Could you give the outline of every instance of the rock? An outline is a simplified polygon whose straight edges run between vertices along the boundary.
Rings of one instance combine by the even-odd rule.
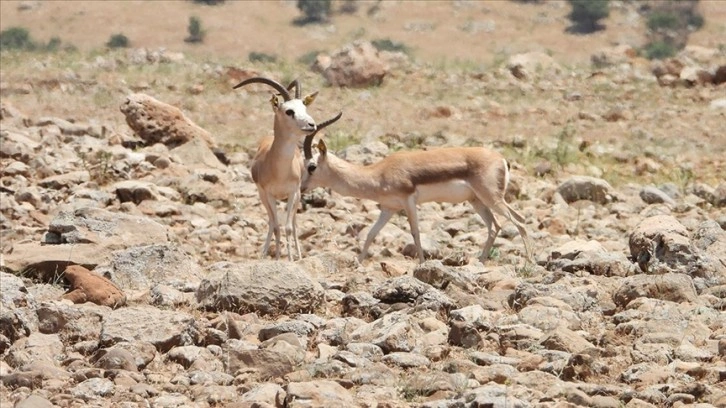
[[[210,266],[208,275],[200,284],[196,294],[197,300],[202,307],[212,310],[232,310],[238,312],[252,311],[262,314],[292,313],[312,311],[323,302],[323,288],[315,281],[299,266],[288,262],[259,261],[238,264],[226,262],[217,263]]]
[[[148,144],[162,143],[171,148],[184,144],[196,138],[200,139],[209,147],[216,147],[212,137],[208,132],[197,125],[184,115],[182,111],[178,108],[160,101],[148,95],[142,93],[128,94],[120,109],[126,119],[126,123],[136,134]]]
[[[420,309],[425,308],[432,310],[443,311],[452,309],[455,305],[454,301],[433,287],[411,276],[406,275],[390,279],[374,289],[373,296],[382,302],[391,304],[396,303],[410,303]]]
[[[226,166],[219,159],[212,148],[200,138],[195,138],[179,146],[172,148],[169,153],[174,162],[189,168],[208,168],[224,170]]]
[[[630,63],[637,55],[637,51],[631,46],[627,44],[619,44],[621,45],[603,48],[590,56],[591,64],[596,68],[601,68],[624,64],[625,63]]]
[[[551,252],[551,259],[558,259],[563,258],[572,260],[579,256],[583,252],[591,252],[602,253],[606,252],[605,250],[599,242],[592,240],[589,241],[576,240],[565,243]]]
[[[109,347],[124,342],[147,342],[153,344],[161,352],[166,352],[174,347],[197,343],[200,336],[199,329],[193,317],[185,312],[161,310],[154,307],[144,306],[134,306],[114,310],[105,317],[103,323],[103,330],[100,337],[100,344],[104,347]]]
[[[675,205],[675,201],[663,191],[653,186],[646,186],[641,189],[640,193],[640,197],[644,202],[648,204],[652,204],[665,203],[671,205]]]
[[[726,64],[722,64],[724,65],[721,65],[717,68],[712,80],[714,85],[719,85],[725,83],[726,83]]]
[[[543,75],[557,74],[561,71],[561,67],[555,61],[552,57],[543,52],[536,51],[532,52],[513,55],[508,60],[506,65],[511,74],[518,79],[524,80],[527,79],[532,79],[536,76]]]
[[[120,202],[132,202],[137,205],[146,200],[159,200],[159,193],[156,187],[156,185],[150,182],[138,180],[125,180],[114,184],[112,188]]]
[[[575,332],[564,327],[560,326],[548,333],[546,335],[540,342],[540,344],[550,350],[555,350],[564,351],[570,353],[580,353],[590,349],[594,349],[594,346]]]
[[[240,347],[229,346],[225,348],[226,362],[226,372],[235,376],[244,372],[252,372],[252,378],[258,381],[264,381],[281,377],[293,371],[295,363],[288,355],[273,350],[257,349],[248,349]]]
[[[183,292],[191,292],[197,289],[203,277],[206,273],[193,256],[175,244],[167,243],[158,243],[158,244],[135,246],[115,251],[110,254],[107,262],[97,266],[96,270],[111,277],[122,290],[147,291],[159,284],[164,284]]]
[[[657,215],[645,219],[638,224],[630,235],[629,244],[631,257],[638,263],[642,271],[650,273],[673,271],[693,272],[698,267],[697,262],[700,257],[689,241],[687,229],[673,217],[669,215]]]
[[[319,380],[308,382],[292,382],[287,385],[287,395],[285,399],[285,406],[291,408],[298,408],[302,407],[311,408],[321,408],[335,406],[355,406],[355,401],[350,392],[336,382],[329,380]]]
[[[53,408],[54,406],[52,403],[43,397],[35,394],[29,396],[23,400],[18,402],[13,408]]]
[[[613,201],[612,193],[612,189],[608,182],[602,179],[585,176],[573,176],[559,185],[557,191],[568,204],[580,200],[589,200],[601,204],[605,204]]]
[[[675,302],[697,302],[697,296],[693,281],[689,276],[682,274],[670,273],[655,275],[637,275],[624,278],[620,286],[613,295],[613,300],[615,304],[622,308],[626,307],[630,302],[640,297],[645,297],[670,301]]]
[[[416,344],[416,340],[423,334],[421,329],[414,323],[411,317],[397,313],[390,313],[370,323],[362,325],[354,330],[350,335],[350,339],[355,342],[364,342],[374,344],[382,349],[385,354],[398,351],[409,352],[413,350]]]
[[[386,63],[381,58],[378,51],[371,43],[364,41],[356,41],[332,55],[329,62],[324,62],[324,66],[319,67],[326,80],[333,86],[358,88],[374,86],[379,86],[387,74],[389,69]]]
[[[114,283],[104,277],[85,268],[79,265],[70,265],[65,269],[63,277],[70,282],[71,287],[69,291],[63,295],[63,299],[67,299],[75,303],[80,303],[91,302],[100,305],[115,308],[126,305],[126,296],[122,290],[117,287]]]

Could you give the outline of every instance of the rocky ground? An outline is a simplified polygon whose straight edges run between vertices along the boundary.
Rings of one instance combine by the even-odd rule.
[[[230,93],[230,85],[258,73],[283,81],[293,78],[285,67],[258,65],[233,67],[162,50],[137,49],[68,58],[62,55],[4,57],[0,117],[0,225],[2,253],[0,279],[0,406],[121,407],[536,407],[725,407],[726,401],[726,92],[718,71],[726,62],[723,50],[690,46],[675,60],[652,64],[638,58],[626,47],[609,47],[593,54],[593,65],[569,67],[543,52],[517,54],[493,67],[436,67],[356,43],[300,69],[304,91],[321,90],[310,112],[319,122],[343,108],[345,118],[322,135],[343,158],[367,164],[396,150],[447,145],[485,145],[501,151],[514,165],[510,201],[524,216],[535,250],[533,262],[525,260],[523,243],[514,226],[506,222],[487,263],[475,260],[486,238],[483,223],[467,204],[424,204],[419,212],[426,263],[415,262],[406,217],[396,217],[380,234],[363,264],[356,259],[361,240],[379,213],[375,204],[317,190],[304,196],[305,209],[297,215],[304,259],[292,262],[258,258],[268,225],[248,169],[257,136],[231,143],[235,132],[261,136],[270,131],[269,92],[261,86]],[[98,107],[86,114],[71,114],[84,101]]]

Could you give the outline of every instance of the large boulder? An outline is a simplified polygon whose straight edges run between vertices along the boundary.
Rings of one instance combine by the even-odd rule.
[[[149,145],[161,142],[171,148],[184,144],[196,138],[203,140],[210,147],[214,147],[214,142],[210,133],[197,125],[184,115],[182,111],[176,107],[158,100],[151,96],[142,93],[128,94],[125,101],[119,108],[125,116],[127,124],[135,133]]]
[[[638,224],[630,235],[629,243],[631,258],[637,262],[643,272],[650,273],[680,272],[685,273],[693,272],[700,266],[698,251],[691,243],[688,230],[676,219],[669,215],[656,215],[643,220]]]
[[[219,262],[210,266],[208,276],[202,281],[196,293],[197,300],[203,308],[211,310],[229,310],[242,313],[247,312],[255,312],[262,315],[299,313],[312,311],[323,303],[324,293],[322,286],[310,277],[308,273],[297,264],[286,262],[258,261],[243,263]]]
[[[378,51],[370,42],[362,41],[357,41],[345,47],[330,57],[322,57],[318,59],[315,68],[322,73],[326,80],[333,86],[359,88],[380,85],[389,70],[388,64],[381,58]]]
[[[602,179],[586,176],[572,176],[557,187],[557,192],[566,202],[570,203],[581,200],[589,200],[601,204],[609,203],[613,200],[612,189],[608,182]]]

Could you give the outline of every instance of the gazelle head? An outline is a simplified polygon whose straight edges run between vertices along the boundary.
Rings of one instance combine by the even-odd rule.
[[[307,178],[304,178],[301,187],[301,192],[306,192],[322,185],[318,181],[327,179],[327,173],[330,169],[327,165],[327,147],[324,141],[320,139],[317,145],[318,155],[313,156],[311,152],[309,158],[306,151],[305,168],[308,174]]]
[[[234,90],[248,84],[259,83],[269,85],[279,93],[273,95],[270,101],[275,115],[275,134],[289,134],[302,136],[317,129],[315,121],[307,112],[307,106],[313,103],[318,93],[318,91],[301,98],[299,82],[295,80],[286,88],[276,81],[262,77],[254,77],[243,81],[233,87]],[[295,94],[293,99],[290,94],[289,89],[295,88]],[[281,95],[282,101],[279,100]]]

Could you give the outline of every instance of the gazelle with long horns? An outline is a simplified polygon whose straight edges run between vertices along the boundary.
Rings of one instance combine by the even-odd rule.
[[[525,219],[505,201],[505,194],[510,177],[508,162],[498,153],[482,147],[458,147],[438,148],[425,151],[403,151],[395,153],[373,164],[365,166],[350,163],[328,152],[323,139],[318,142],[318,156],[312,157],[312,138],[307,138],[304,147],[308,177],[304,180],[301,188],[305,191],[318,187],[325,187],[343,195],[372,200],[379,203],[381,211],[378,219],[369,231],[359,257],[361,261],[366,258],[369,246],[383,227],[398,210],[405,210],[420,262],[425,260],[420,240],[417,209],[417,204],[427,202],[445,202],[456,203],[469,201],[487,226],[488,235],[479,260],[485,261],[501,228],[491,210],[503,216],[515,225],[524,241],[526,256],[531,259],[527,234],[523,224]]]
[[[287,200],[285,220],[285,232],[287,243],[288,260],[294,259],[290,241],[293,242],[298,259],[302,257],[296,231],[295,215],[300,204],[301,184],[304,171],[304,162],[300,153],[299,144],[303,137],[315,133],[339,119],[340,115],[318,126],[308,113],[307,108],[315,99],[317,91],[302,98],[299,82],[295,80],[286,88],[276,81],[261,77],[253,77],[234,85],[234,89],[253,83],[265,84],[273,88],[283,98],[282,103],[275,93],[272,97],[271,102],[274,114],[274,136],[263,138],[252,161],[251,174],[268,217],[268,233],[262,251],[263,258],[268,254],[272,236],[274,234],[277,247],[276,259],[279,259],[281,250],[280,225],[277,209],[277,200]],[[294,99],[290,94],[289,90],[295,88]]]

